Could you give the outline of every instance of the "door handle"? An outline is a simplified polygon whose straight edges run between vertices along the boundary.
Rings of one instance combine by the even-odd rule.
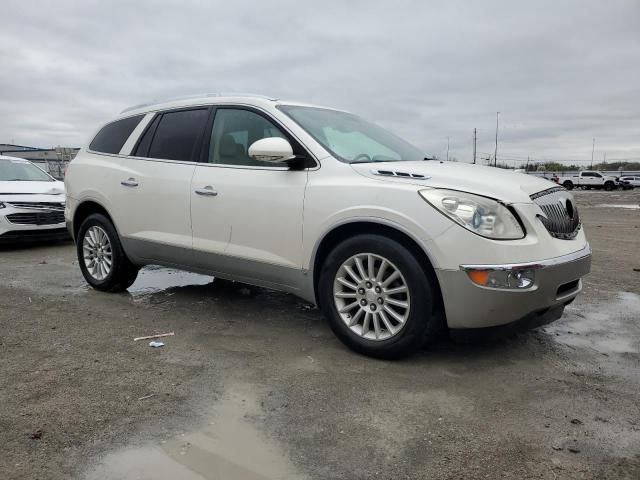
[[[138,186],[138,182],[136,182],[134,178],[131,177],[127,180],[119,182],[121,183],[121,185],[128,187],[136,187]]]
[[[195,190],[195,193],[202,196],[217,196],[218,192],[212,189],[214,188],[210,186],[203,187],[205,188]]]

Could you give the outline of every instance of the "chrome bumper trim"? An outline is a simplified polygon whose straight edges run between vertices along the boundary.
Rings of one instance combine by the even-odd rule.
[[[464,271],[477,270],[513,270],[536,269],[551,267],[567,263],[578,261],[592,255],[592,251],[589,242],[582,249],[572,253],[557,257],[535,262],[508,264],[495,264],[473,265],[460,265],[460,269]]]

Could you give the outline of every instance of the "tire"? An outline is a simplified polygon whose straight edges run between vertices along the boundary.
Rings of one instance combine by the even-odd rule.
[[[436,297],[432,281],[422,268],[417,258],[400,243],[383,236],[372,234],[361,234],[346,240],[337,246],[327,257],[321,269],[319,281],[319,304],[335,335],[347,346],[357,352],[373,357],[390,359],[410,355],[427,341],[438,336],[442,323],[436,312]],[[402,285],[406,285],[407,293],[386,293],[385,291],[402,290]],[[345,265],[351,265],[351,269],[361,281],[349,275]],[[385,285],[395,270],[400,276]],[[340,298],[333,295],[352,295],[357,298]],[[347,280],[352,286],[345,286],[339,279]],[[373,276],[369,270],[369,263],[372,259]],[[356,259],[360,259],[362,271],[358,268]],[[408,304],[407,308],[396,306],[403,303]],[[402,323],[397,321],[397,317],[405,317]],[[382,262],[387,261],[387,266],[383,269]],[[365,331],[365,323],[368,316],[369,320]],[[382,270],[379,279],[376,275]],[[389,310],[396,313],[395,318]],[[366,278],[361,275],[363,270]],[[381,293],[375,293],[378,288]]]
[[[131,263],[124,252],[116,230],[112,223],[106,216],[97,213],[89,216],[83,221],[77,234],[76,246],[78,261],[85,280],[95,289],[110,292],[118,292],[123,291],[133,284],[137,276],[139,268]],[[110,258],[111,265],[107,265]],[[90,258],[85,258],[86,253]]]
[[[569,181],[564,181],[562,185],[568,190],[572,190],[574,187],[574,186],[573,182]]]
[[[607,191],[612,191],[614,187],[614,183],[610,181],[609,181],[604,184],[604,189]]]

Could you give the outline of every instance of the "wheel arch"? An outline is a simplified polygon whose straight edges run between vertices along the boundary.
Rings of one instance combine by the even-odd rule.
[[[97,213],[102,214],[109,219],[116,229],[117,232],[117,228],[111,216],[103,205],[93,200],[83,200],[76,208],[73,217],[72,225],[73,237],[77,242],[77,235],[83,221],[92,214]]]
[[[436,307],[439,311],[444,312],[444,307],[442,293],[432,260],[427,252],[412,235],[395,225],[370,219],[364,220],[355,220],[335,226],[324,235],[315,249],[311,264],[313,275],[313,287],[316,304],[319,304],[318,293],[319,278],[322,265],[329,254],[341,241],[358,234],[377,234],[394,240],[407,248],[418,260],[422,269],[425,273],[434,287],[436,295]]]

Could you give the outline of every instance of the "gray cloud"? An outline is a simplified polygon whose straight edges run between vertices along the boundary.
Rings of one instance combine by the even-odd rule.
[[[42,146],[82,144],[95,128],[125,107],[151,99],[214,91],[249,91],[344,108],[361,114],[401,135],[434,155],[445,156],[448,135],[451,141],[450,155],[469,162],[473,127],[478,128],[479,152],[492,152],[496,110],[502,112],[498,158],[526,161],[528,154],[535,159],[589,160],[592,138],[596,137],[596,160],[606,152],[608,161],[620,158],[640,160],[640,4],[636,1],[586,2],[582,1],[496,2],[353,1],[349,2],[247,1],[224,2],[184,1],[167,2],[89,1],[28,2],[5,0],[0,36],[0,141]]]

